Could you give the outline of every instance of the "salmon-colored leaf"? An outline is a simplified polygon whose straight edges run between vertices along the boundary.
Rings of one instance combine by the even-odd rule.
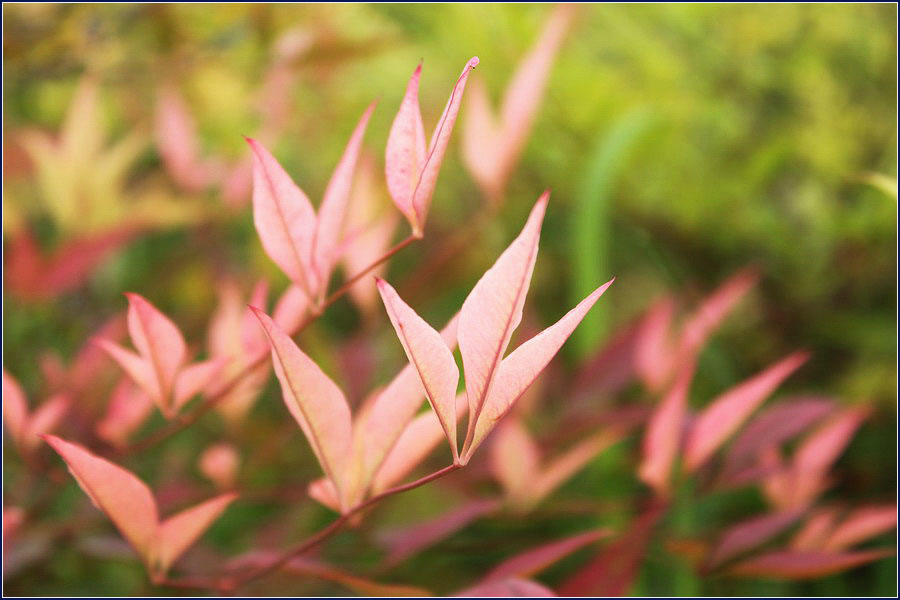
[[[158,539],[156,551],[153,557],[153,563],[158,572],[165,573],[170,567],[222,513],[238,495],[234,493],[226,493],[183,511],[163,521],[158,528]]]
[[[219,374],[225,366],[227,360],[223,358],[214,358],[209,360],[192,364],[187,366],[179,372],[175,381],[173,403],[173,410],[177,411],[194,396],[211,383]]]
[[[413,196],[418,181],[421,168],[425,161],[426,143],[421,114],[418,101],[418,92],[422,67],[420,62],[409,81],[403,100],[391,127],[386,147],[385,160],[385,173],[388,190],[394,202],[416,231],[419,227],[413,206]]]
[[[422,384],[413,365],[407,364],[384,389],[375,396],[370,409],[366,414],[359,413],[355,425],[355,435],[359,440],[362,486],[366,485],[388,456],[422,404]],[[451,350],[457,346],[457,331],[458,315],[454,315],[440,332],[443,343]],[[457,411],[457,419],[461,408],[459,396],[454,401]],[[427,446],[426,454],[434,446]],[[416,455],[420,449],[416,448],[412,452]],[[404,462],[403,457],[395,459]],[[435,415],[435,422],[440,423]]]
[[[333,481],[341,494],[345,494],[352,451],[352,427],[350,410],[343,393],[327,375],[261,310],[254,308],[254,312],[259,319],[271,343],[273,365],[282,388],[285,404],[305,434],[327,476]]]
[[[730,574],[741,576],[791,580],[815,579],[842,572],[895,554],[894,549],[878,549],[874,550],[841,553],[776,551],[753,557],[739,563],[728,570]]]
[[[310,302],[309,298],[303,290],[296,285],[291,285],[285,290],[276,303],[273,312],[273,321],[283,330],[291,334],[295,333],[299,328],[307,314],[310,307]]]
[[[237,450],[233,445],[222,442],[210,446],[201,454],[198,466],[203,475],[216,484],[218,488],[225,490],[233,488],[237,477],[239,466],[239,455]]]
[[[792,537],[789,544],[791,550],[800,551],[813,551],[822,550],[825,541],[834,528],[840,514],[841,510],[836,507],[826,507],[815,511],[808,517],[803,525]]]
[[[555,597],[556,595],[552,590],[543,585],[533,581],[524,579],[512,578],[503,580],[492,581],[481,583],[455,594],[458,597]]]
[[[174,412],[170,404],[170,398],[174,390],[176,375],[185,361],[187,350],[185,341],[177,326],[167,317],[140,295],[133,293],[126,293],[129,303],[127,322],[132,342],[141,356],[150,366],[155,377],[160,396],[159,403],[163,413],[170,416]]]
[[[565,315],[556,323],[522,344],[500,363],[484,404],[483,412],[477,419],[471,445],[463,460],[467,460],[500,419],[509,411],[513,404],[532,383],[555,355],[587,313],[614,280],[611,280],[598,288]],[[468,390],[468,370],[466,373]],[[462,314],[460,327],[462,331]]]
[[[112,392],[106,412],[102,419],[96,424],[96,432],[100,438],[117,447],[122,447],[126,445],[130,436],[134,433],[149,416],[153,407],[153,402],[147,394],[127,378],[123,378],[116,386]]]
[[[491,467],[494,475],[502,486],[507,497],[518,503],[517,499],[528,498],[530,490],[540,472],[540,451],[537,445],[520,420],[511,416],[500,425],[491,442],[490,449]]]
[[[751,378],[729,389],[717,398],[697,417],[688,434],[684,455],[686,468],[692,471],[700,467],[741,425],[789,375],[803,364],[809,358],[806,352],[795,352]]]
[[[421,231],[424,227],[442,163],[458,114],[467,80],[470,73],[479,63],[478,57],[473,57],[465,65],[451,93],[442,115],[437,124],[430,140],[428,152],[420,171],[413,195],[413,207],[417,222]]]
[[[68,410],[71,403],[69,397],[63,393],[59,393],[48,399],[36,408],[29,417],[22,441],[23,446],[30,450],[40,443],[40,436],[56,429]]]
[[[635,371],[649,390],[653,392],[660,391],[665,386],[671,373],[676,357],[672,347],[671,330],[675,309],[674,299],[664,298],[653,305],[642,318],[638,326],[634,352]]]
[[[865,507],[854,510],[832,532],[823,543],[823,550],[834,551],[843,550],[895,528],[897,523],[897,507],[895,503],[890,505]]]
[[[352,134],[345,150],[333,173],[326,189],[319,209],[313,249],[314,265],[320,280],[326,285],[333,266],[337,260],[336,249],[340,241],[354,176],[364,134],[376,103],[374,101],[365,111]]]
[[[2,391],[3,417],[12,438],[20,442],[24,435],[28,418],[28,407],[26,397],[19,383],[4,369],[2,375]]]
[[[160,388],[151,364],[139,355],[109,340],[99,338],[94,341],[102,349],[118,364],[142,391],[163,411],[164,401]]]
[[[80,446],[63,440],[53,435],[44,435],[44,439],[65,460],[70,472],[97,508],[106,513],[127,540],[150,567],[158,520],[156,504],[149,488],[130,472],[104,459],[97,457]]]
[[[253,210],[255,227],[266,252],[285,274],[311,298],[316,298],[319,282],[315,280],[312,265],[313,246],[317,224],[316,214],[306,194],[300,189],[272,155],[257,140],[247,139],[254,155],[253,174]]]
[[[438,332],[434,329],[403,301],[394,289],[385,281],[378,279],[377,285],[388,314],[409,360],[417,372],[427,399],[438,417],[447,437],[455,461],[457,457],[456,409],[455,405],[456,393],[459,377],[459,371],[451,351]]]
[[[469,409],[469,437],[473,431],[489,394],[492,382],[500,365],[513,332],[521,320],[522,310],[536,259],[541,226],[549,197],[549,192],[545,192],[536,203],[521,233],[479,280],[464,302],[460,314],[458,337],[465,373],[466,387]]]

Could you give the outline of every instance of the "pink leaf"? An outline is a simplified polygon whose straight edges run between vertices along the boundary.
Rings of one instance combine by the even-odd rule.
[[[312,261],[313,246],[317,224],[316,214],[307,196],[294,182],[272,155],[257,141],[248,138],[254,157],[253,208],[255,225],[265,251],[284,273],[311,298],[315,298],[319,290],[319,282],[314,277]]]
[[[834,404],[830,399],[813,397],[788,400],[768,408],[746,426],[730,447],[726,461],[726,471],[730,474],[735,474],[748,465],[764,449],[778,445],[806,429],[821,419],[834,409]]]
[[[711,552],[708,562],[709,567],[715,567],[736,557],[762,545],[784,531],[798,520],[802,515],[801,511],[793,510],[769,514],[749,519],[731,527],[722,534],[717,544]]]
[[[387,532],[378,537],[390,552],[385,560],[385,566],[390,567],[398,564],[407,558],[421,552],[461,530],[479,518],[497,511],[500,507],[500,503],[494,500],[475,500],[467,503],[459,507],[432,519],[396,530]]]
[[[895,504],[879,506],[872,506],[857,509],[850,513],[840,525],[828,536],[823,545],[824,550],[832,551],[843,550],[895,528],[897,523],[897,508]]]
[[[308,495],[325,506],[337,512],[341,512],[341,500],[335,487],[333,482],[327,478],[321,478],[310,483],[308,487]]]
[[[587,313],[614,280],[611,280],[598,288],[554,324],[521,345],[501,362],[487,397],[482,415],[477,420],[471,445],[463,460],[467,460],[500,419],[508,412],[513,404],[532,383],[558,351]]]
[[[415,70],[408,84],[406,93],[391,128],[386,148],[385,171],[389,193],[400,211],[407,217],[415,235],[421,236],[441,165],[459,109],[468,74],[479,62],[477,57],[473,57],[466,65],[455,85],[426,152],[425,145],[424,129],[418,103],[418,90],[421,73],[421,63]]]
[[[657,523],[664,513],[664,506],[655,506],[648,509],[635,520],[630,529],[612,544],[606,547],[591,561],[563,583],[559,590],[563,596],[621,596],[626,595],[638,572]]]
[[[181,333],[175,324],[145,299],[137,294],[126,293],[129,302],[128,319],[128,328],[133,343],[144,360],[151,366],[159,393],[159,405],[164,414],[173,415],[173,409],[169,402],[174,389],[176,375],[186,359],[186,345]]]
[[[71,403],[69,397],[64,394],[56,394],[37,407],[29,417],[24,437],[22,443],[28,449],[34,448],[40,441],[40,436],[51,432],[56,429],[68,410]]]
[[[161,90],[158,96],[154,131],[157,149],[162,157],[164,166],[174,181],[181,187],[190,192],[200,191],[211,183],[211,174],[206,165],[201,163],[199,145],[195,125],[185,102],[174,88],[169,87]]]
[[[96,426],[97,435],[104,440],[117,447],[125,446],[130,436],[137,430],[150,414],[153,406],[153,402],[146,393],[139,389],[127,378],[123,378],[113,390],[106,413]]]
[[[375,397],[368,413],[357,417],[355,434],[360,440],[359,446],[362,450],[362,486],[366,485],[385,460],[422,404],[422,384],[412,364],[407,364],[395,378]],[[440,335],[444,344],[450,349],[455,349],[457,342],[457,329],[458,315],[454,315],[441,331]],[[454,402],[459,418],[460,398],[456,398]],[[426,455],[433,446],[426,446]],[[441,426],[440,429],[441,436],[446,437]],[[420,449],[416,448],[412,452],[416,455]],[[435,416],[435,423],[440,423]]]
[[[283,331],[293,334],[298,330],[309,310],[310,304],[309,298],[301,288],[295,285],[291,285],[284,292],[276,303],[273,312],[273,320]]]
[[[238,495],[234,493],[226,493],[183,511],[165,520],[158,526],[156,551],[153,556],[156,567],[160,573],[165,573],[170,567],[222,513]]]
[[[737,303],[755,284],[759,277],[755,269],[747,268],[738,272],[722,284],[708,297],[704,301],[682,328],[680,344],[680,351],[683,356],[695,357],[715,328],[717,328]]]
[[[464,91],[469,74],[479,63],[478,57],[473,57],[465,65],[452,91],[448,102],[431,138],[428,153],[422,166],[415,189],[413,197],[413,207],[419,228],[424,228],[431,201],[443,160],[460,107]]]
[[[451,351],[438,332],[434,329],[400,298],[396,291],[385,281],[378,279],[377,285],[390,319],[394,327],[409,360],[418,374],[427,399],[438,417],[447,437],[455,462],[457,458],[456,412],[455,401],[459,372]]]
[[[374,101],[366,110],[357,125],[338,164],[333,173],[325,192],[318,213],[318,218],[313,247],[314,257],[314,265],[321,281],[326,285],[333,266],[337,258],[336,251],[341,235],[357,162],[364,134],[375,105]]]
[[[790,498],[793,506],[801,506],[809,504],[825,489],[827,472],[843,451],[864,419],[868,416],[869,410],[864,407],[855,407],[846,410],[830,419],[818,429],[809,435],[802,441],[792,457],[790,471],[791,475]]]
[[[194,396],[211,383],[214,378],[218,376],[228,361],[222,358],[215,358],[209,360],[192,364],[186,367],[179,372],[175,382],[173,402],[173,408],[176,412]]]
[[[835,506],[816,510],[806,521],[796,534],[792,536],[789,549],[797,551],[811,551],[822,550],[824,543],[828,536],[833,531],[840,512]]]
[[[506,89],[504,96],[498,125],[492,115],[484,87],[479,80],[473,81],[473,88],[469,93],[464,134],[463,157],[469,169],[491,203],[499,202],[508,179],[526,143],[542,99],[553,62],[574,15],[574,7],[570,5],[557,5],[530,51],[519,63]]]
[[[24,436],[28,419],[28,409],[26,397],[21,387],[15,379],[4,369],[2,375],[3,418],[13,439],[20,443]]]
[[[201,455],[199,461],[199,468],[203,475],[212,481],[221,489],[229,489],[233,488],[237,477],[239,465],[239,456],[235,447],[227,443],[218,443],[208,447]]]
[[[672,388],[663,399],[651,417],[646,430],[643,442],[643,460],[639,468],[639,477],[661,496],[667,496],[669,492],[671,473],[681,442],[687,407],[687,395],[694,372],[694,363],[688,363],[682,370]]]
[[[342,496],[348,492],[347,481],[352,453],[352,430],[350,409],[342,392],[326,374],[262,311],[254,308],[254,312],[259,319],[271,344],[274,369],[281,384],[285,403],[305,434],[327,476],[333,481]]]
[[[696,419],[688,435],[685,451],[685,465],[688,470],[693,471],[699,468],[740,426],[791,373],[801,366],[809,358],[806,352],[795,352],[748,380],[731,388],[714,400]]]
[[[512,578],[508,579],[481,583],[457,593],[456,597],[555,597],[556,595],[552,590],[541,584],[530,580]]]
[[[536,259],[541,226],[549,197],[549,192],[545,192],[536,203],[521,233],[476,284],[462,306],[459,325],[459,345],[465,371],[466,388],[469,408],[469,437],[473,431],[489,394],[492,381],[499,367],[513,332],[521,320],[522,310]]]
[[[80,446],[65,441],[55,436],[45,434],[44,439],[57,451],[67,464],[70,472],[98,509],[106,513],[127,540],[135,549],[145,564],[154,581],[161,579],[171,565],[221,513],[237,495],[225,494],[179,514],[160,524],[156,503],[149,488],[131,472],[92,454]]]
[[[791,580],[815,579],[842,572],[894,554],[894,549],[878,549],[865,551],[841,553],[776,551],[753,557],[739,563],[728,570],[731,574],[741,576]]]
[[[540,472],[540,449],[519,419],[510,417],[499,426],[490,446],[491,467],[494,475],[501,484],[507,497],[518,503],[530,497],[530,490]]]
[[[675,302],[670,298],[664,298],[653,305],[641,320],[638,329],[634,353],[635,369],[646,387],[651,391],[656,392],[662,390],[671,374],[676,357],[672,347],[670,335],[675,308]]]
[[[600,529],[576,535],[546,544],[511,557],[492,569],[484,578],[484,582],[501,580],[511,577],[529,577],[538,573],[560,560],[585,546],[607,537],[612,533],[608,530]]]
[[[99,338],[94,341],[98,346],[108,354],[145,393],[162,411],[164,404],[164,399],[150,362],[133,352],[109,340]]]
[[[374,476],[371,487],[373,493],[381,492],[400,481],[426,458],[440,441],[445,438],[443,430],[434,412],[429,411],[416,417],[404,428]],[[459,395],[456,400],[457,412],[457,421],[465,413],[465,404]]]
[[[421,169],[425,162],[426,144],[421,114],[418,101],[418,92],[422,66],[420,62],[409,80],[405,94],[391,128],[386,147],[385,162],[385,172],[387,185],[390,195],[400,211],[406,216],[414,230],[420,227],[413,206],[413,197]]]
[[[149,488],[129,471],[92,454],[80,446],[46,434],[44,438],[67,463],[70,472],[97,508],[106,513],[123,535],[152,570],[151,558],[158,521],[156,504]]]

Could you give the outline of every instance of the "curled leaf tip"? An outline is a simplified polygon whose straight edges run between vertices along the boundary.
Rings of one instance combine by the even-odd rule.
[[[480,61],[479,57],[475,56],[468,61],[467,66],[468,68],[473,69],[479,65]]]

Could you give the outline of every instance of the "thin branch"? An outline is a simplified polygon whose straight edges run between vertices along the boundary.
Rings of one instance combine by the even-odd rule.
[[[269,352],[262,353],[229,379],[227,383],[214,394],[210,395],[194,410],[176,417],[169,424],[135,443],[120,449],[116,453],[120,455],[142,452],[187,428],[213,409],[253,371],[269,359]],[[323,314],[324,310],[341,298],[361,279],[373,270],[419,238],[411,235],[394,246],[383,255],[349,279],[328,297],[315,313],[310,313],[291,335],[297,335]]]
[[[232,578],[223,578],[218,587],[220,591],[231,592],[278,569],[294,558],[314,548],[339,531],[346,522],[353,516],[381,501],[389,497],[421,486],[445,476],[462,467],[457,464],[452,464],[446,467],[412,482],[394,487],[375,495],[347,511],[326,527],[302,542],[290,548],[268,563],[253,570],[243,575]]]

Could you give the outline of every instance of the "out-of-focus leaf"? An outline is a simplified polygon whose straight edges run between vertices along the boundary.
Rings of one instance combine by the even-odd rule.
[[[552,590],[536,582],[525,579],[513,578],[509,579],[485,582],[466,589],[454,595],[458,597],[555,597],[556,595]]]
[[[222,442],[207,447],[200,456],[198,463],[201,473],[210,480],[220,489],[226,490],[234,487],[238,472],[240,458],[237,450],[233,445]]]
[[[804,352],[795,352],[751,378],[731,388],[717,398],[697,416],[688,434],[685,447],[685,467],[692,471],[698,469],[788,376],[808,360],[808,354]]]
[[[504,561],[492,569],[484,578],[483,582],[498,581],[512,577],[529,577],[538,573],[570,554],[586,546],[611,535],[611,531],[603,529],[587,532],[549,543],[518,554]]]
[[[879,506],[872,506],[855,509],[835,528],[823,543],[823,550],[837,551],[849,548],[870,538],[896,528],[897,520],[897,508],[896,504]]]
[[[892,548],[840,553],[815,552],[776,551],[753,557],[739,563],[729,569],[727,573],[738,576],[793,580],[816,579],[845,571],[896,554]]]
[[[385,566],[393,566],[454,534],[476,520],[498,510],[502,504],[495,500],[475,500],[467,503],[446,513],[429,520],[399,529],[385,532],[379,535],[379,539],[388,551],[388,555],[385,559]]]
[[[50,397],[33,411],[29,413],[26,397],[19,383],[4,369],[2,376],[3,418],[10,433],[20,452],[29,454],[40,443],[42,435],[52,432],[60,423],[70,405],[69,397],[61,393]]]
[[[790,527],[802,516],[802,511],[793,510],[782,512],[778,512],[752,518],[731,527],[721,534],[717,544],[711,551],[707,564],[709,568],[714,568],[764,544]]]
[[[145,421],[150,415],[154,405],[152,400],[144,391],[140,389],[128,378],[122,378],[112,392],[106,412],[95,428],[98,436],[102,439],[116,447],[123,447],[127,444],[130,437]]]

